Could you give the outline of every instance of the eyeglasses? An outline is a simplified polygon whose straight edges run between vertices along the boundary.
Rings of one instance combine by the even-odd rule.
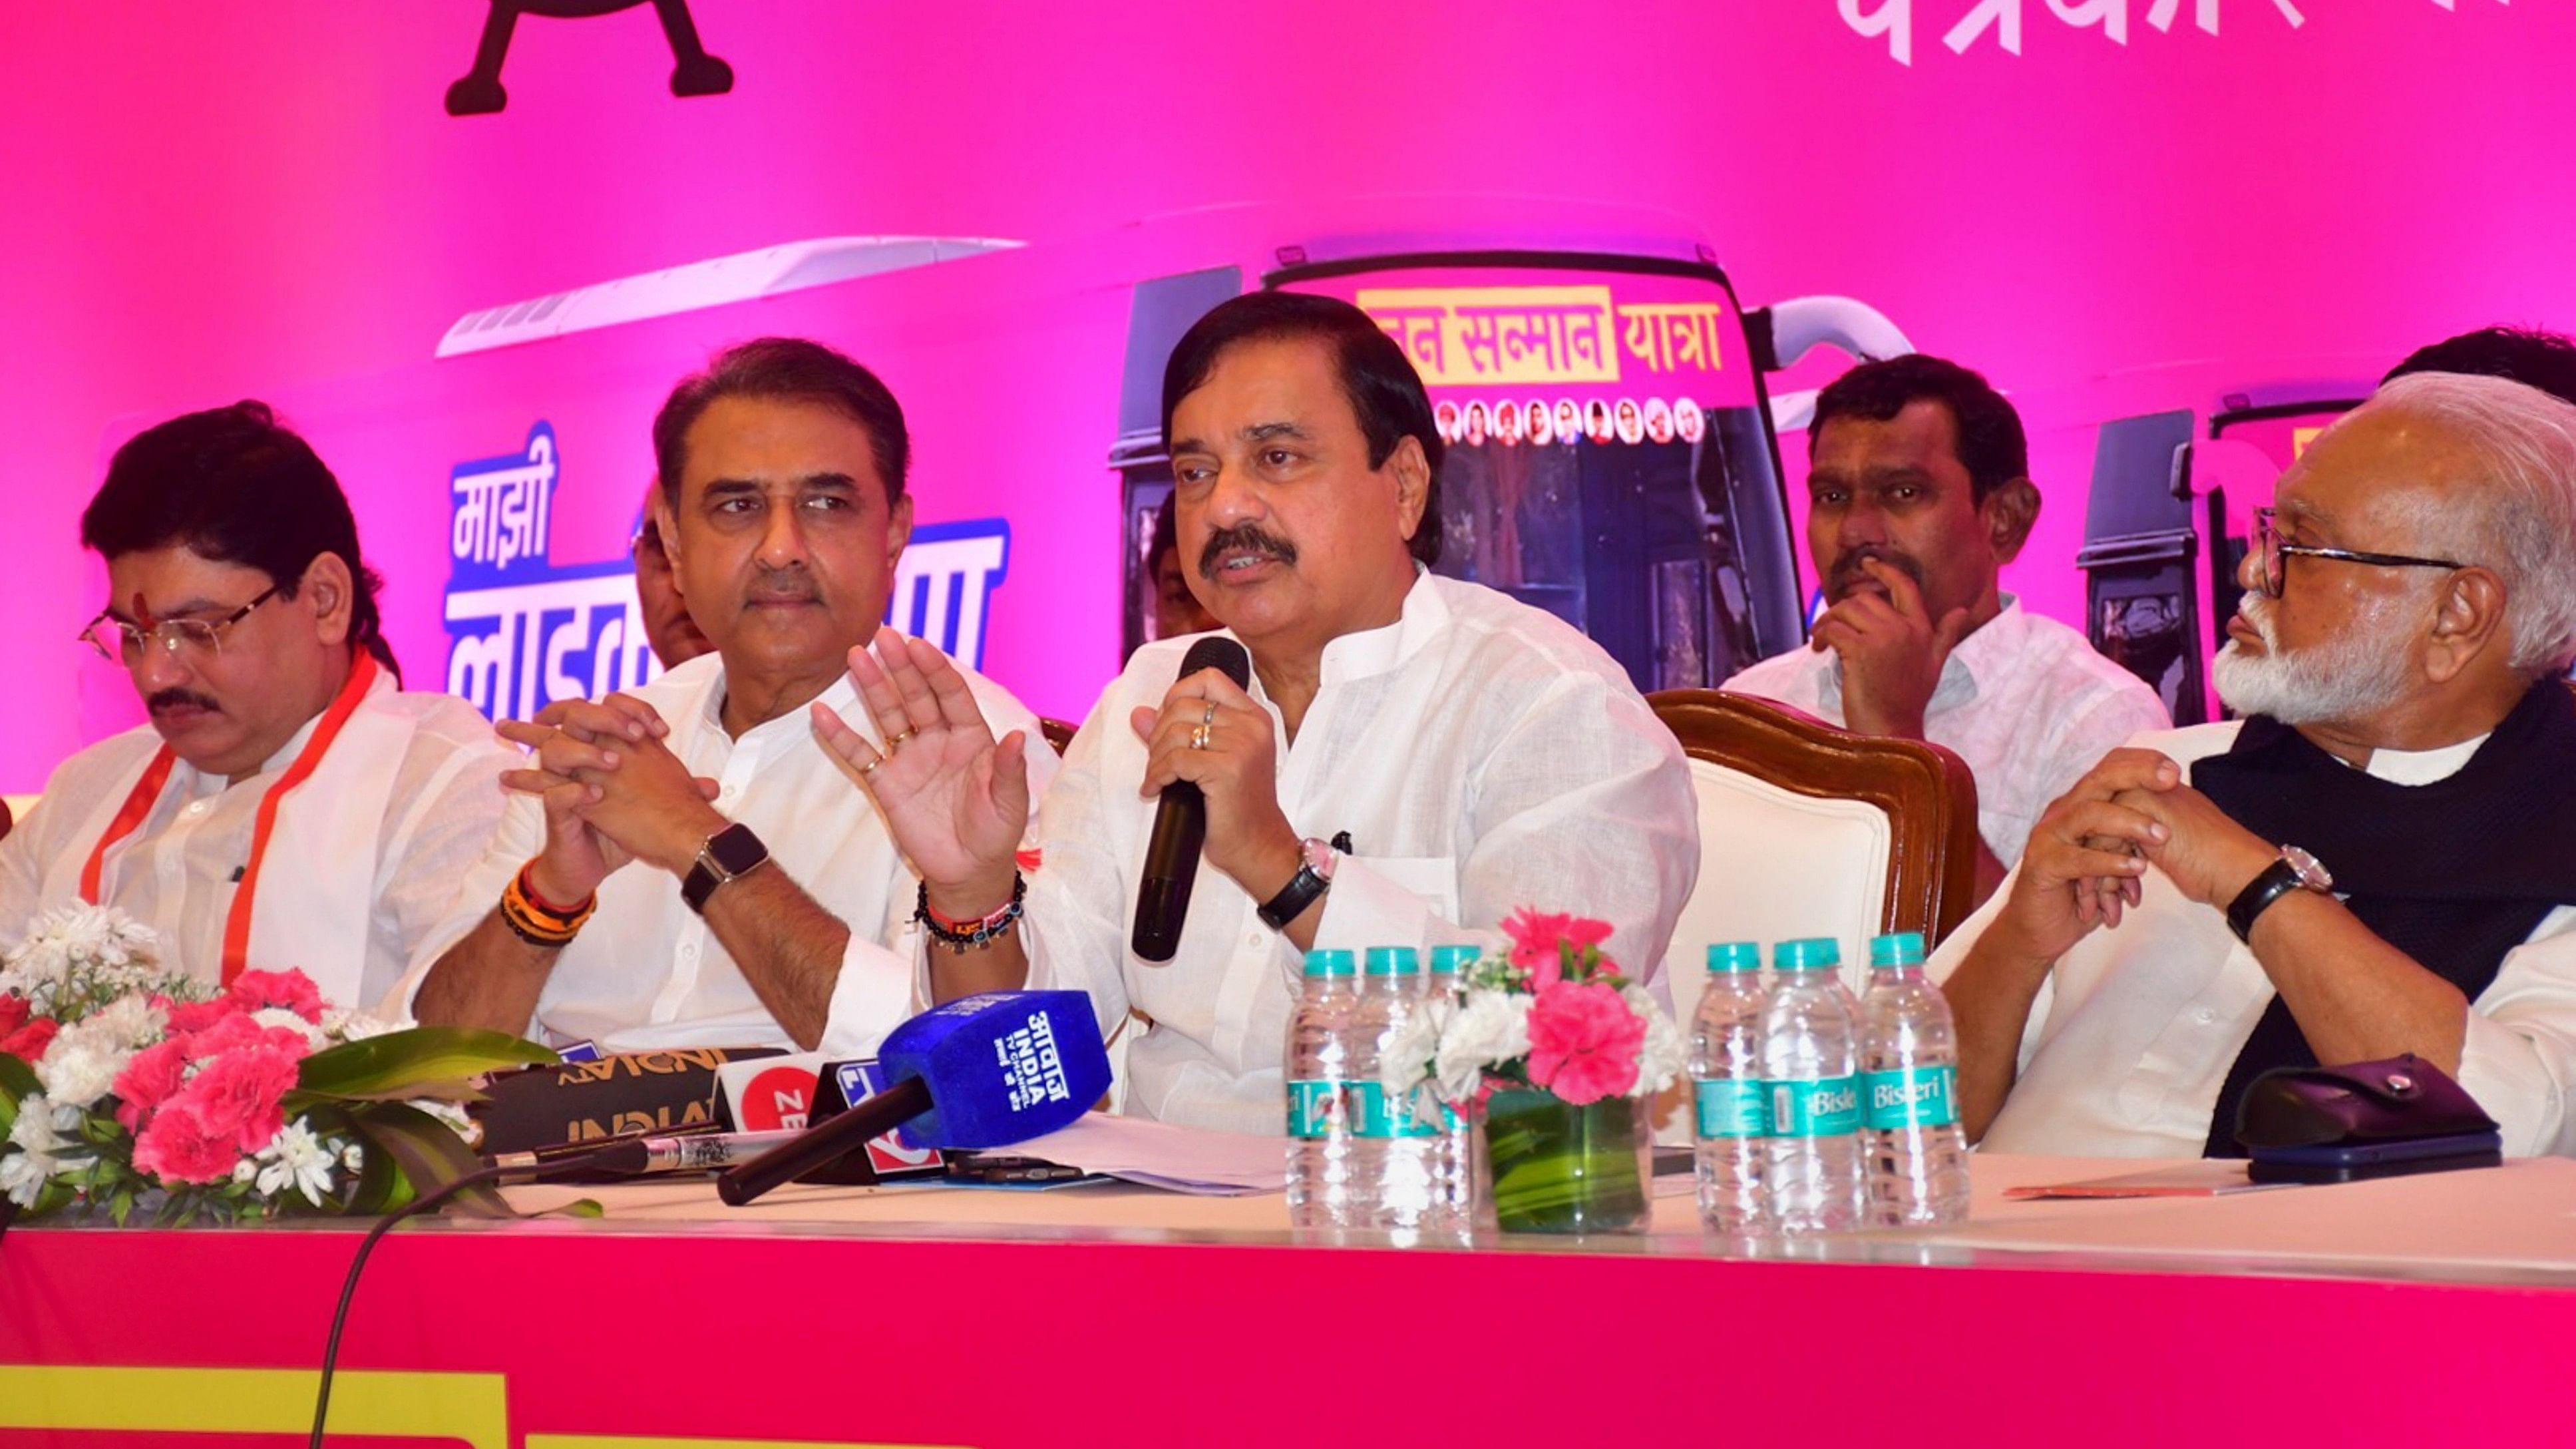
[[[102,657],[130,668],[141,660],[147,640],[158,642],[167,654],[204,658],[220,655],[223,635],[280,591],[276,584],[228,614],[216,619],[179,618],[160,620],[148,630],[103,611],[80,634]]]
[[[2267,507],[2253,512],[2253,549],[2261,564],[2261,590],[2275,600],[2283,596],[2286,557],[2292,556],[2309,557],[2383,567],[2416,567],[2458,570],[2472,565],[2447,560],[2293,544],[2281,540],[2275,520],[2275,510]]]

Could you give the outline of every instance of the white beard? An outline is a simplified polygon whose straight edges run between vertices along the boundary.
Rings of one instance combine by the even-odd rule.
[[[2400,641],[2395,611],[2375,608],[2360,616],[2353,631],[2324,645],[2287,653],[2280,648],[2268,596],[2248,592],[2240,602],[2240,614],[2265,642],[2263,655],[2247,654],[2232,637],[2213,660],[2211,679],[2222,701],[2240,716],[2264,715],[2289,725],[2356,720],[2379,712],[2400,701],[2413,685],[2413,666]]]

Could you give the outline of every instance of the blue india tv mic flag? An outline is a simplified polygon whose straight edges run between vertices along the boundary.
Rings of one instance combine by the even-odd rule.
[[[1079,991],[986,992],[937,1006],[896,1026],[877,1052],[889,1088],[765,1154],[731,1169],[718,1179],[719,1197],[730,1206],[742,1205],[856,1150],[895,1127],[910,1146],[982,1150],[1021,1142],[1068,1127],[1107,1092],[1111,1078],[1107,1052],[1089,996]]]

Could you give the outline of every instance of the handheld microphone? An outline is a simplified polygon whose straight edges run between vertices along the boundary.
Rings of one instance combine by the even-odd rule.
[[[1146,961],[1169,962],[1177,950],[1205,841],[1206,805],[1199,785],[1177,780],[1163,790],[1145,858],[1131,940],[1133,954]],[[1224,636],[1210,636],[1191,646],[1180,667],[1180,679],[1212,667],[1221,671],[1240,688],[1249,686],[1250,660],[1241,644]]]
[[[1056,1131],[1077,1121],[1108,1089],[1112,1072],[1090,997],[1079,991],[990,992],[953,1001],[906,1020],[887,1035],[877,1057],[892,1086],[753,1159],[729,1169],[717,1181],[719,1197],[729,1206],[740,1206],[857,1150],[896,1126],[914,1147],[977,1149],[1005,1146]]]

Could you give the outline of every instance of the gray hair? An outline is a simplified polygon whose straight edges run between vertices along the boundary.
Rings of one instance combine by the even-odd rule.
[[[2417,511],[2418,534],[2426,549],[2490,569],[2505,585],[2511,668],[2532,677],[2564,672],[2576,657],[2576,406],[2526,385],[2501,378],[2432,372],[2403,376],[2382,386],[2364,408],[2422,417],[2457,439],[2487,488],[2469,495],[2480,502],[2467,508],[2427,506]]]

